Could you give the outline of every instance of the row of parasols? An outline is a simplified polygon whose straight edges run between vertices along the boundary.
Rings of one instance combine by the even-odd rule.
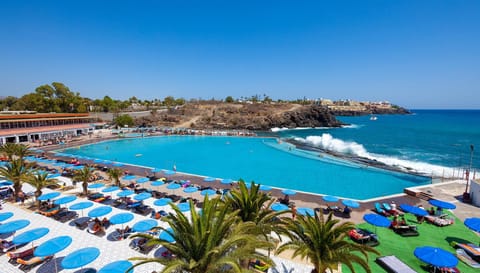
[[[62,268],[67,269],[73,269],[80,268],[94,261],[100,254],[100,249],[93,247],[87,247],[76,250],[70,253],[62,259],[61,264]],[[68,247],[73,241],[70,236],[58,236],[48,240],[36,247],[33,254],[37,257],[47,257],[52,256]],[[12,243],[16,245],[24,245],[32,242],[32,247],[34,241],[39,239],[48,234],[50,230],[44,227],[32,229],[15,236],[12,240]],[[132,263],[126,260],[119,260],[106,265],[99,270],[98,273],[125,273],[132,265]],[[19,230],[29,225],[31,221],[22,219],[7,222],[0,225],[0,234],[8,234]],[[13,213],[9,212],[0,213],[0,221],[3,221],[13,216]],[[55,263],[55,272],[58,272],[57,263]],[[134,272],[131,270],[127,272]]]
[[[100,254],[100,250],[95,247],[86,247],[72,252],[62,259],[61,266],[65,269],[73,269],[82,267],[94,261]],[[33,254],[37,257],[47,257],[52,256],[68,247],[73,241],[70,236],[59,236],[48,240],[36,247]],[[12,240],[12,243],[19,246],[31,243],[33,248],[33,242],[41,238],[49,233],[49,229],[45,227],[32,229],[15,236]],[[99,270],[98,273],[125,273],[132,266],[131,262],[124,260],[119,260],[106,265]],[[31,221],[24,219],[6,222],[0,225],[0,234],[7,234],[15,232],[28,226]],[[146,232],[157,226],[157,221],[152,219],[147,219],[138,222],[132,226],[132,232]],[[169,242],[174,242],[173,232],[171,227],[160,233],[159,238]],[[123,214],[118,214],[109,220],[113,223],[117,223],[133,219]],[[0,222],[4,221],[13,216],[13,212],[0,213]],[[58,272],[57,264],[55,262],[55,271]],[[133,269],[127,272],[133,272]]]

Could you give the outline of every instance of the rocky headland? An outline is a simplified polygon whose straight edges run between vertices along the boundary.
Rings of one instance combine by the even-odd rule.
[[[316,105],[303,105],[287,103],[281,104],[268,104],[258,103],[256,104],[222,103],[200,104],[188,104],[181,107],[173,108],[162,111],[157,111],[148,116],[135,119],[137,125],[148,124],[159,126],[180,127],[194,129],[226,129],[230,130],[239,129],[257,131],[265,131],[275,127],[284,127],[288,128],[305,127],[338,127],[342,125],[328,109],[322,106]]]
[[[398,106],[372,105],[365,104],[359,105],[324,105],[312,104],[304,105],[292,103],[236,103],[214,102],[202,102],[200,103],[188,103],[184,105],[165,109],[151,111],[151,114],[135,118],[136,125],[153,126],[161,126],[194,129],[214,129],[239,130],[266,131],[276,127],[280,128],[315,127],[337,127],[345,125],[334,117],[336,116],[353,116],[375,114],[406,114],[411,113],[407,110]]]

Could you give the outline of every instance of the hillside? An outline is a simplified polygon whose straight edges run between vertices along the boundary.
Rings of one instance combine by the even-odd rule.
[[[241,103],[222,103],[214,102],[212,103],[190,103],[181,107],[173,108],[160,112],[153,112],[151,116],[137,118],[135,121],[138,125],[150,125],[176,127],[198,129],[236,129],[259,130],[268,130],[275,127],[285,127],[289,128],[302,127],[337,127],[342,125],[325,107],[314,105],[303,106],[298,104],[285,103],[277,104],[267,104],[259,103],[253,104]]]

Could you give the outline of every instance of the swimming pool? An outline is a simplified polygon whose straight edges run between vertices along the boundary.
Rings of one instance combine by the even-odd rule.
[[[357,199],[366,199],[403,192],[404,188],[430,183],[426,178],[361,166],[345,162],[338,162],[327,157],[321,157],[317,154],[291,148],[288,144],[280,144],[274,139],[262,138],[195,136],[162,136],[109,141],[67,149],[62,152],[108,160],[116,161],[155,168],[170,169],[175,165],[178,171],[188,173],[221,178],[242,179],[276,187],[285,188],[308,192],[333,195]]]

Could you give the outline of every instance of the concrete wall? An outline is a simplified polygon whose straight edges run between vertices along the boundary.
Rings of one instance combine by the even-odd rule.
[[[472,204],[478,207],[480,207],[480,185],[479,181],[471,180],[470,181],[470,196],[472,200]]]

